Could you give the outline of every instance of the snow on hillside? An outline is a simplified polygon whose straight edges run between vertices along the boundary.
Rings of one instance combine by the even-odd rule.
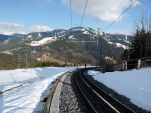
[[[38,33],[38,37],[42,37],[41,33]]]
[[[115,43],[116,47],[120,47],[124,49],[128,49],[128,47],[124,45],[119,43]]]
[[[4,54],[13,55],[13,53],[11,51],[7,50],[5,51],[0,52],[0,53]]]
[[[89,76],[90,75],[93,75],[94,79],[102,83],[112,89],[116,91],[116,92],[129,98],[131,102],[140,107],[149,111],[151,111],[151,77],[151,68],[148,68],[144,69],[136,70],[121,72],[113,72],[101,73],[98,71],[88,71]]]
[[[62,74],[70,70],[70,71],[74,68],[63,68],[51,67],[47,67],[49,68],[44,68],[26,69],[8,70],[9,71],[5,70],[0,71],[0,113],[29,113],[38,112],[38,113],[42,112],[43,106],[43,102],[40,101],[42,101],[44,97],[48,96],[49,91],[48,89],[52,86],[50,85],[52,81]]]
[[[32,35],[29,35],[26,37],[31,38],[32,38]]]
[[[85,31],[87,29],[83,27],[74,27],[69,30],[74,31]]]
[[[56,38],[52,37],[46,37],[38,41],[32,41],[30,44],[30,46],[42,46],[46,44],[48,44],[57,40]]]
[[[107,43],[112,45],[114,43],[110,41],[107,41],[109,42]]]
[[[83,31],[83,34],[87,34],[88,36],[89,32],[87,31]]]
[[[120,43],[115,43],[110,41],[106,41],[109,43],[107,44],[113,45],[118,48],[128,49],[128,46],[124,45]]]
[[[76,38],[75,39],[74,35],[71,35],[67,38],[70,39],[75,40]]]

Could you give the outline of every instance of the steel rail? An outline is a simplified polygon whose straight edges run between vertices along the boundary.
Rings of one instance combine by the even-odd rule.
[[[74,77],[76,87],[80,90],[79,91],[84,98],[87,103],[88,103],[89,107],[89,109],[93,110],[93,113],[136,113],[136,112],[116,99],[112,97],[101,89],[98,85],[94,83],[85,76],[84,73],[86,69],[81,69],[77,70],[77,71],[73,77]]]

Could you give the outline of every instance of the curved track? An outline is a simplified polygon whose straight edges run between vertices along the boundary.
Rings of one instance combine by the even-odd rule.
[[[124,105],[120,102],[106,93],[84,75],[84,74],[87,69],[78,69],[78,70],[74,72],[73,80],[74,80],[75,85],[78,89],[82,96],[86,102],[88,106],[88,108],[91,112],[89,113],[137,113],[130,108]]]

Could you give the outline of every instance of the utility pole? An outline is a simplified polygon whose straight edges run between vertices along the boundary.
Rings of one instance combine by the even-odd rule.
[[[17,68],[21,68],[23,63],[23,59],[21,55],[18,54],[17,57]]]
[[[19,62],[20,60],[19,55],[15,56],[17,57],[16,60],[17,68],[20,68],[20,63]]]
[[[25,57],[25,61],[26,59],[25,63],[25,67],[28,68],[28,54],[26,52]]]
[[[101,56],[102,51],[101,48],[102,50],[101,46],[102,46],[101,40],[100,29],[99,27],[97,30],[97,61],[96,65],[99,66],[101,61],[101,57],[102,55]]]

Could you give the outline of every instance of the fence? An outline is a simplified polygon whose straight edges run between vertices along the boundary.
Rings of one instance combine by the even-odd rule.
[[[118,64],[120,65],[122,70],[132,69],[137,68],[138,69],[142,67],[150,67],[151,65],[151,57],[142,57],[144,58],[136,59],[123,60],[122,65]]]

